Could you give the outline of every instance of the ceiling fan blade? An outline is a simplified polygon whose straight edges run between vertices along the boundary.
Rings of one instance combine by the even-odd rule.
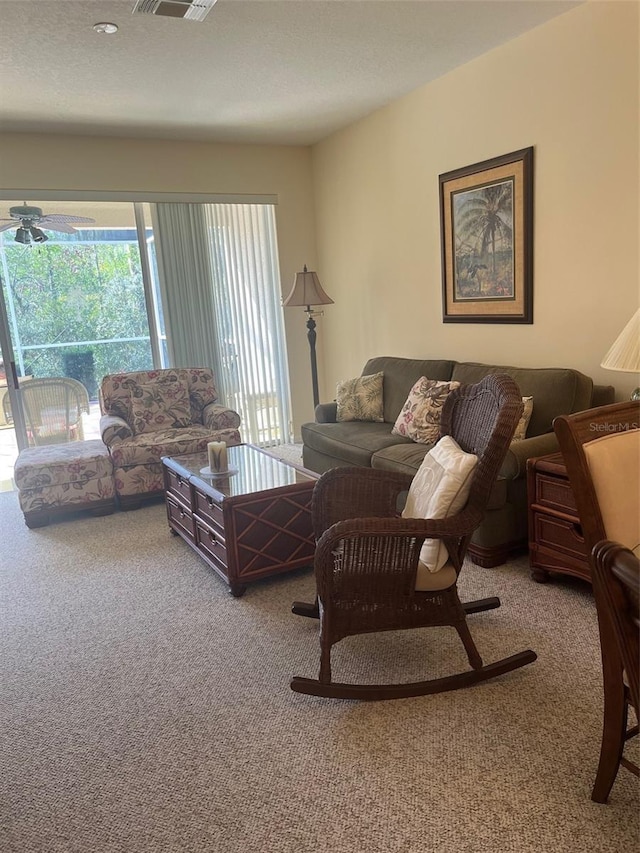
[[[19,226],[19,223],[14,220],[15,221],[10,221],[6,224],[0,225],[0,232],[2,232]]]
[[[37,223],[38,227],[42,227],[43,229],[53,231],[66,233],[71,234],[77,233],[75,228],[70,225],[70,224],[62,222],[57,222],[50,224],[44,219]]]
[[[38,224],[43,226],[47,223],[95,223],[95,219],[86,217],[77,216],[62,214],[47,214],[40,218]]]

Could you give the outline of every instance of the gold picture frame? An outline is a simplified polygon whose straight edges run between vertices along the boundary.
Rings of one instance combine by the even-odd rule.
[[[439,175],[440,195],[443,305],[443,323],[533,323],[533,146],[466,167]]]

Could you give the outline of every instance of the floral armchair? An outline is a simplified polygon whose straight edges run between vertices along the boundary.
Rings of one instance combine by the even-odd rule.
[[[108,448],[112,459],[116,492],[122,509],[138,508],[144,498],[163,495],[163,478],[161,457],[199,452],[206,449],[207,443],[214,440],[224,441],[229,445],[240,444],[240,414],[217,402],[218,397],[212,372],[206,368],[173,368],[167,369],[106,375],[102,380],[100,392],[101,419],[100,428],[102,439]]]

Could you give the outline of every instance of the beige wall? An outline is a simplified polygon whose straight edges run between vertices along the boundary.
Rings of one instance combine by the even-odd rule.
[[[615,385],[621,398],[638,384],[636,376],[602,370],[599,362],[640,301],[639,272],[638,4],[608,2],[583,5],[433,82],[325,140],[313,149],[314,190],[317,213],[318,275],[334,301],[317,327],[322,348],[323,399],[332,399],[336,380],[358,374],[368,357],[379,354],[447,358],[529,366],[570,366],[589,374],[597,382]],[[534,325],[442,324],[438,174],[534,145]]]
[[[282,293],[288,294],[296,272],[306,263],[312,268],[316,261],[309,147],[221,145],[203,143],[29,134],[0,134],[0,188],[5,192],[16,189],[15,197],[29,197],[28,190],[95,191],[258,194],[275,194],[279,202],[276,211]],[[286,309],[285,320],[295,427],[313,416],[309,369],[309,356],[304,314],[301,309]],[[91,210],[83,206],[74,212],[92,216]]]
[[[638,260],[638,4],[606,2],[583,5],[395,102],[314,147],[255,146],[29,134],[0,134],[0,189],[30,200],[28,190],[276,194],[281,286],[284,295],[304,262],[318,271],[323,286],[335,301],[317,321],[321,399],[333,399],[336,380],[357,374],[368,357],[379,354],[451,358],[523,365],[571,366],[616,387],[622,397],[637,384],[636,377],[602,370],[598,362],[640,300]],[[438,184],[438,174],[531,145],[535,147],[534,322],[533,326],[442,324]],[[286,309],[285,316],[295,427],[312,418],[309,355],[303,309]]]

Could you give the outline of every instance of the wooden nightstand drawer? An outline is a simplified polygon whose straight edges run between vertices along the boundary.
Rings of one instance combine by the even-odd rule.
[[[177,500],[173,494],[166,493],[166,505],[170,523],[180,530],[190,541],[195,542],[195,532],[193,516],[191,512],[181,501]]]
[[[578,558],[587,559],[587,552],[579,524],[534,511],[533,518],[535,541],[539,548],[549,547],[555,551],[559,551]]]
[[[574,497],[568,480],[539,473],[536,479],[536,488],[535,503],[541,506],[547,507],[562,512],[577,516],[577,510]]]

